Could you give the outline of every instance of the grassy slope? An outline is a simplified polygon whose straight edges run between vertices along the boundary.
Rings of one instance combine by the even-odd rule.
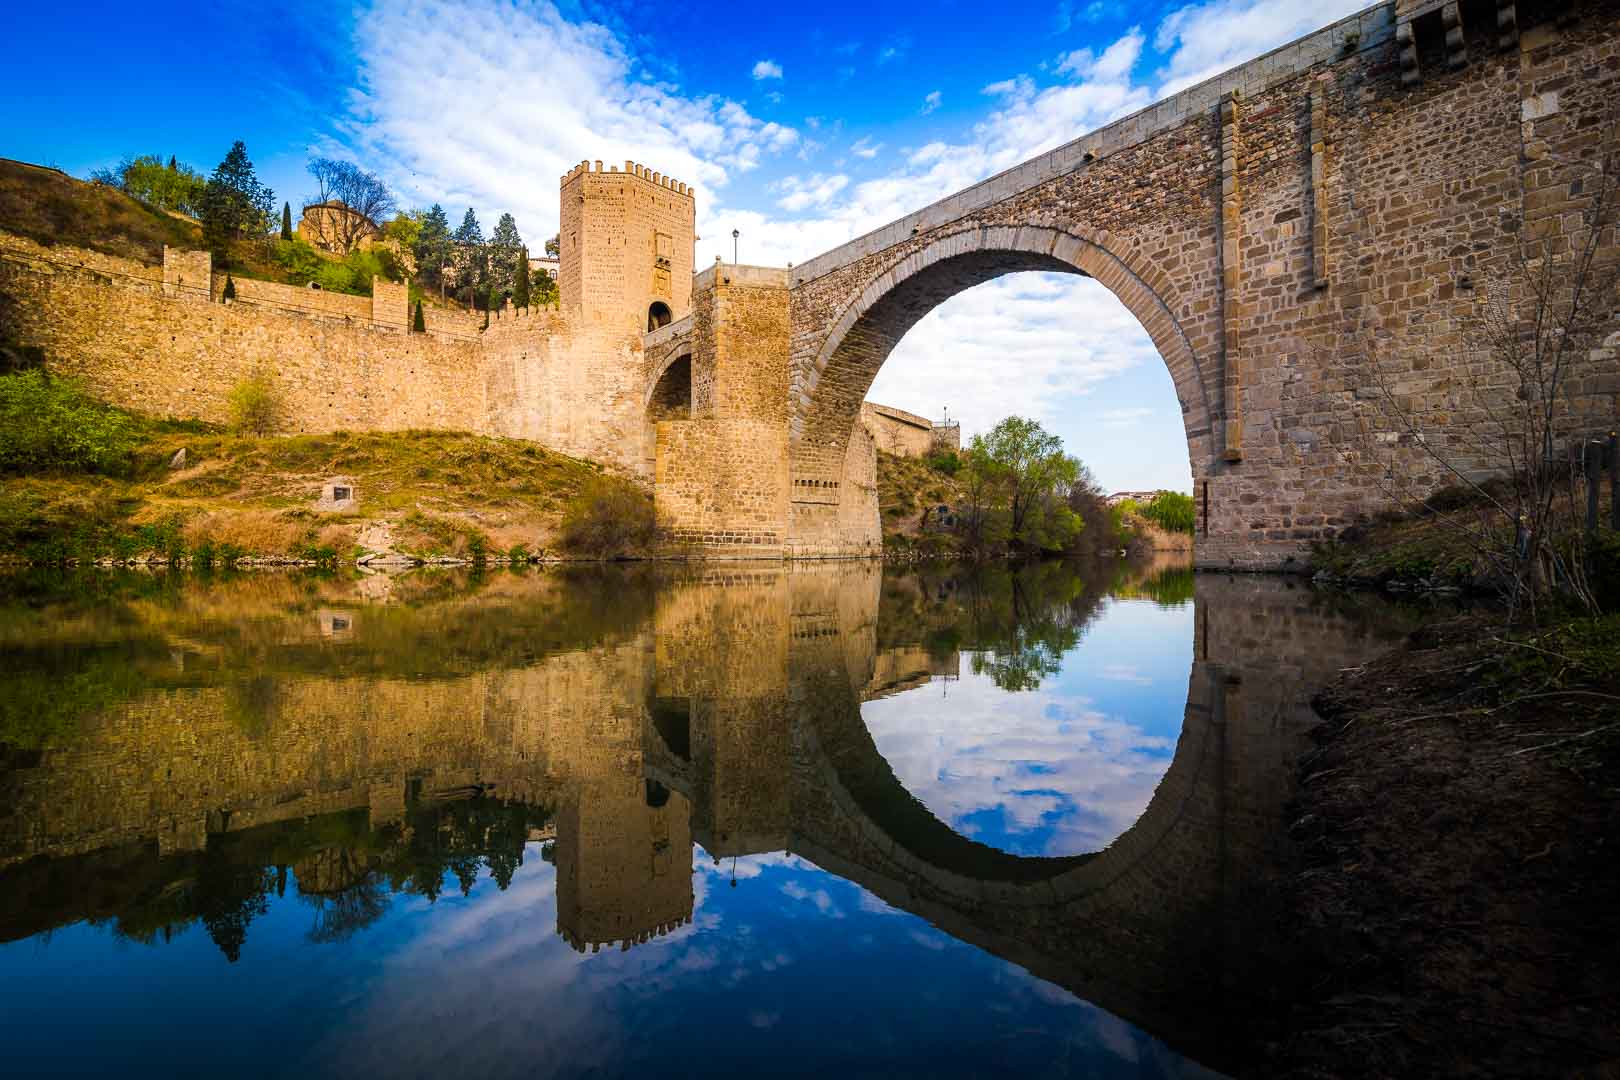
[[[161,262],[163,245],[193,248],[201,247],[201,228],[194,223],[154,209],[112,188],[77,180],[59,171],[0,158],[0,228],[44,245],[66,244],[151,264]]]
[[[926,461],[903,457],[879,451],[877,465],[878,497],[884,535],[917,536],[920,532],[923,509],[944,503],[954,507],[960,503],[960,494],[953,478],[931,468]]]
[[[357,433],[249,439],[197,428],[153,424],[128,479],[74,474],[8,477],[0,491],[0,552],[48,558],[132,557],[211,545],[258,555],[289,555],[352,558],[359,550],[427,556],[465,554],[480,547],[494,554],[521,544],[535,553],[549,546],[565,505],[598,470],[594,465],[545,450],[537,444],[447,432]],[[338,475],[354,479],[360,505],[354,514],[318,513],[312,509],[323,482]],[[168,461],[182,447],[188,452],[185,467],[171,471]]]

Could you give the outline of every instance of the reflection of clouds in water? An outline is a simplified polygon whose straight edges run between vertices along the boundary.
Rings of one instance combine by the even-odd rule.
[[[986,677],[966,674],[943,697],[925,689],[865,703],[861,712],[880,752],[905,788],[943,821],[966,836],[1024,855],[1066,855],[1102,850],[1141,816],[1174,755],[1175,737],[1157,733],[1180,729],[1187,673],[1182,668],[1173,680],[1110,656],[1089,667],[1078,663],[1088,651],[1084,645],[1064,658],[1064,672],[1033,691],[1008,694]],[[1191,628],[1179,617],[1156,629],[1173,636]],[[1128,618],[1147,629],[1154,616],[1132,611]],[[1113,706],[1105,710],[1097,705],[1104,683]],[[1105,621],[1119,612],[1121,622],[1127,614],[1116,607],[1104,613]],[[1107,640],[1107,633],[1092,633],[1090,641]]]

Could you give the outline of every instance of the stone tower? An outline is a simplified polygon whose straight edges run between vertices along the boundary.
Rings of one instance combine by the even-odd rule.
[[[562,311],[582,321],[644,332],[685,316],[689,312],[695,241],[695,198],[689,186],[627,160],[622,170],[584,161],[561,179],[559,289]]]

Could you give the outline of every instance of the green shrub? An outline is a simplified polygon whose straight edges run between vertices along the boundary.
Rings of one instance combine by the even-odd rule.
[[[0,472],[65,471],[119,474],[128,471],[138,436],[136,420],[127,413],[95,401],[69,381],[54,379],[39,369],[0,376]]]
[[[660,539],[652,499],[648,492],[628,481],[605,475],[593,479],[567,509],[561,527],[559,540],[563,548],[573,554],[602,559],[620,558],[649,553]]]
[[[958,454],[952,451],[948,451],[929,456],[926,460],[927,465],[935,471],[947,476],[955,476],[961,466],[961,460]]]
[[[231,389],[228,400],[231,425],[236,432],[259,436],[268,435],[276,428],[281,412],[280,396],[267,376],[257,374],[240,381]]]
[[[1138,509],[1139,514],[1167,532],[1180,532],[1190,535],[1194,532],[1195,516],[1194,502],[1191,496],[1175,492],[1162,491],[1158,493],[1150,503]]]

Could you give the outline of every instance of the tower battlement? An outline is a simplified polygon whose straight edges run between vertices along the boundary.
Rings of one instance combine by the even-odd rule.
[[[689,185],[628,159],[621,168],[585,160],[561,178],[559,291],[562,310],[574,318],[595,324],[622,325],[627,329],[648,331],[683,317],[690,309],[695,239],[695,196]]]

